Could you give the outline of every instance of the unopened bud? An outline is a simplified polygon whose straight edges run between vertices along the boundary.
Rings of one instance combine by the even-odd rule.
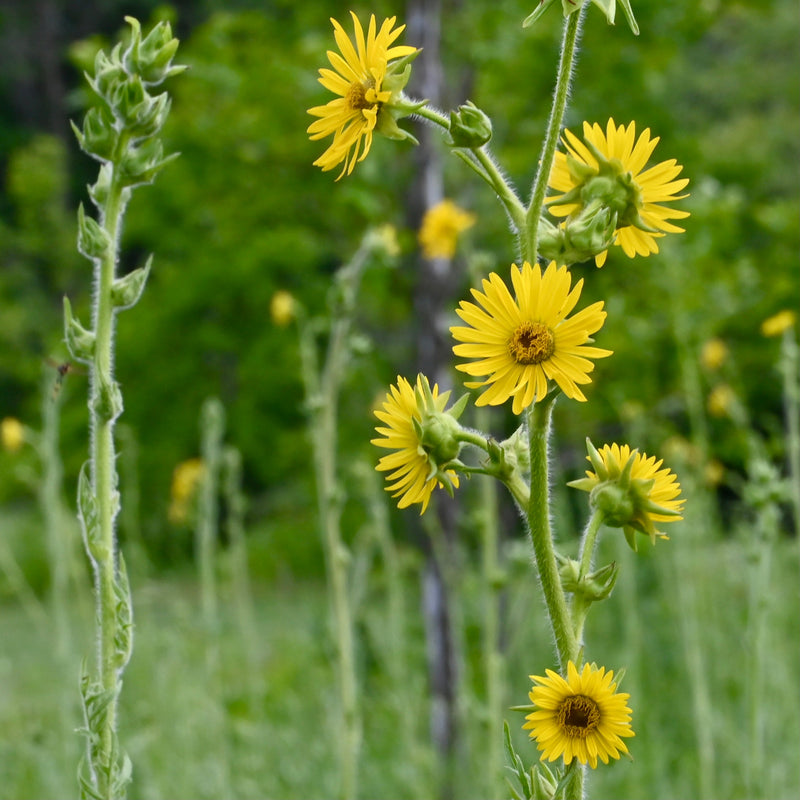
[[[470,101],[455,110],[450,112],[449,145],[458,148],[478,148],[489,142],[492,136],[492,124],[490,118]]]

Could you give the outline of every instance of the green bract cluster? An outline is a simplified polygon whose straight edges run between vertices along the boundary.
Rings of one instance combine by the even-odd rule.
[[[127,187],[151,182],[160,168],[176,155],[164,156],[162,143],[158,136],[168,115],[171,103],[167,93],[152,95],[149,91],[169,77],[183,71],[186,67],[171,64],[179,41],[173,37],[169,23],[161,22],[142,40],[140,23],[132,17],[125,17],[132,29],[130,42],[125,50],[118,43],[109,54],[99,51],[95,59],[94,77],[87,75],[88,82],[99,102],[86,113],[82,130],[72,124],[81,149],[104,165],[97,182],[89,191],[97,206],[107,197],[110,175],[105,166],[111,163],[119,166],[114,178]]]

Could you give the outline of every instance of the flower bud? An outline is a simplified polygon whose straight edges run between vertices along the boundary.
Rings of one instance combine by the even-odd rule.
[[[179,39],[173,38],[170,24],[165,21],[158,23],[142,41],[140,23],[134,17],[125,17],[126,21],[132,26],[132,35],[130,44],[123,57],[126,68],[130,73],[138,74],[147,85],[159,84],[167,78],[184,70],[185,66],[172,66],[171,62],[179,45]]]
[[[65,340],[69,353],[74,360],[89,363],[93,357],[95,349],[95,334],[84,328],[81,324],[72,314],[71,304],[65,295],[63,301],[65,328]]]
[[[492,136],[492,123],[488,116],[470,101],[459,107],[457,111],[450,111],[449,145],[458,148],[478,148],[489,142]]]
[[[544,218],[540,220],[539,236],[541,256],[560,265],[570,265],[590,260],[608,249],[614,243],[617,225],[616,214],[603,205],[601,201],[596,200],[571,215],[557,228]]]
[[[108,233],[92,217],[86,216],[81,202],[78,211],[78,240],[77,247],[80,253],[89,259],[100,258],[105,256],[112,243]]]
[[[120,310],[129,308],[136,304],[140,298],[150,273],[152,261],[151,255],[144,266],[134,270],[123,277],[115,279],[111,288],[111,300],[114,307]]]
[[[72,127],[81,149],[89,155],[103,162],[111,160],[113,156],[118,140],[118,134],[111,121],[108,117],[108,112],[100,107],[93,107],[88,110],[84,118],[82,131],[72,122]]]

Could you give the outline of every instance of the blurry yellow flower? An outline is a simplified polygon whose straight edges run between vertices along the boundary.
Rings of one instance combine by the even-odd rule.
[[[719,486],[723,482],[726,473],[726,469],[723,463],[716,459],[710,459],[706,465],[704,471],[704,476],[706,484],[713,487]]]
[[[707,407],[709,412],[712,416],[722,418],[732,414],[738,401],[734,390],[727,384],[720,384],[712,389],[707,400]]]
[[[611,351],[587,346],[591,336],[603,326],[606,316],[602,302],[597,302],[567,318],[579,300],[583,278],[570,291],[571,277],[566,267],[557,268],[552,262],[543,275],[538,263],[534,268],[526,261],[521,269],[512,264],[511,277],[515,292],[514,298],[496,272],[483,281],[483,293],[473,289],[472,295],[482,307],[463,300],[456,312],[470,327],[455,326],[450,329],[453,337],[461,343],[452,348],[456,356],[475,360],[455,367],[472,376],[489,376],[486,380],[466,383],[469,388],[487,387],[475,405],[499,405],[513,398],[512,410],[515,415],[546,396],[553,380],[567,397],[583,401],[587,399],[577,385],[590,383],[589,373],[595,368],[591,360],[611,355]]]
[[[537,742],[537,749],[542,751],[541,760],[553,761],[562,756],[567,766],[575,758],[579,763],[596,768],[598,757],[607,765],[610,758],[618,759],[621,753],[628,753],[628,749],[621,737],[636,736],[631,727],[631,710],[627,705],[630,694],[616,692],[617,684],[613,682],[614,672],[585,663],[580,674],[573,662],[568,661],[566,679],[550,669],[546,670],[547,677],[529,676],[535,685],[528,695],[536,710],[527,715],[523,728],[530,730],[530,737]]]
[[[796,322],[796,315],[793,311],[785,309],[763,321],[761,327],[761,333],[766,337],[774,337],[779,336],[786,330],[794,326]]]
[[[284,290],[279,290],[273,294],[270,303],[270,315],[274,324],[280,327],[284,327],[291,323],[295,317],[296,313],[296,301],[292,294]]]
[[[644,170],[649,158],[659,141],[658,137],[651,139],[649,127],[636,139],[634,121],[627,126],[616,124],[609,118],[605,132],[598,123],[583,122],[583,141],[566,129],[562,140],[568,153],[557,152],[549,180],[549,186],[562,194],[546,198],[550,213],[558,217],[566,217],[599,200],[617,216],[616,242],[628,257],[658,253],[656,239],[668,232],[684,231],[667,220],[689,217],[688,212],[672,209],[659,203],[682,199],[689,195],[676,194],[688,184],[688,179],[676,179],[682,169],[673,158]],[[605,264],[607,250],[596,256],[597,266]]]
[[[431,390],[427,378],[420,374],[414,388],[405,378],[398,376],[397,385],[392,385],[384,400],[382,410],[375,410],[374,415],[388,427],[376,427],[376,431],[383,437],[370,440],[375,446],[396,451],[380,458],[376,470],[391,472],[385,477],[391,484],[385,488],[399,498],[398,506],[401,510],[415,503],[421,503],[421,515],[426,510],[433,492],[437,486],[446,488],[450,493],[460,485],[455,471],[441,468],[458,455],[458,442],[452,437],[452,428],[448,423],[449,414],[445,409],[451,391],[440,394],[436,383]],[[431,441],[427,435],[435,433],[437,441]]]
[[[713,338],[706,341],[702,346],[700,360],[704,367],[711,371],[716,371],[723,365],[728,356],[728,349],[725,343],[719,338]]]
[[[404,134],[396,125],[389,111],[394,95],[399,93],[408,79],[408,70],[392,75],[388,65],[391,60],[407,57],[417,52],[416,48],[409,46],[391,46],[406,26],[394,27],[396,17],[387,18],[377,31],[375,15],[371,15],[366,38],[358,17],[351,11],[355,35],[355,47],[339,22],[333,19],[334,36],[340,52],[328,51],[328,58],[334,69],[321,68],[319,82],[338,97],[325,105],[309,108],[308,113],[319,118],[306,129],[312,141],[333,135],[333,141],[325,152],[313,163],[326,172],[343,163],[342,171],[337,179],[352,172],[356,163],[364,159],[370,150],[373,133],[379,125],[379,116],[391,136],[402,138]]]
[[[445,199],[426,211],[422,221],[418,236],[424,256],[429,259],[437,258],[452,258],[455,254],[459,235],[473,225],[476,220],[475,215],[464,210],[449,199]]]
[[[400,247],[397,235],[397,229],[392,225],[387,223],[378,227],[373,231],[376,238],[376,245],[385,252],[387,256],[394,257],[400,255]]]
[[[0,438],[3,448],[13,453],[18,451],[22,446],[25,440],[24,427],[18,419],[11,417],[5,417],[0,424]]]
[[[184,461],[177,465],[173,471],[170,494],[171,502],[168,511],[168,519],[175,524],[182,524],[188,520],[192,506],[192,502],[195,497],[205,473],[205,465],[201,458],[193,458]]]
[[[571,487],[590,492],[591,506],[603,514],[603,523],[611,527],[622,527],[630,548],[637,550],[635,531],[646,533],[654,545],[656,537],[669,538],[654,527],[656,522],[673,522],[682,519],[680,513],[685,500],[679,499],[680,487],[675,474],[667,468],[662,468],[663,461],[632,450],[629,445],[607,444],[598,451],[587,439],[588,457],[595,471],[586,471],[586,477],[568,483]]]

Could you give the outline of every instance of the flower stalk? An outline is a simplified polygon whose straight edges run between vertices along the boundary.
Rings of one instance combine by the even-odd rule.
[[[170,66],[178,44],[167,23],[158,24],[144,40],[137,20],[127,17],[132,30],[129,46],[123,51],[119,44],[108,55],[100,51],[95,61],[95,75],[88,79],[98,103],[87,112],[82,130],[72,125],[82,149],[101,163],[97,182],[89,190],[98,212],[98,220],[86,215],[81,205],[78,214],[78,250],[93,263],[92,328],[87,331],[73,315],[69,301],[64,298],[65,338],[72,357],[89,366],[89,422],[90,458],[81,471],[78,484],[78,508],[86,548],[95,576],[97,635],[97,661],[93,676],[84,665],[80,683],[84,710],[87,753],[79,776],[82,797],[94,800],[119,800],[125,797],[133,766],[118,744],[117,713],[122,673],[132,653],[132,602],[126,567],[116,539],[116,521],[120,508],[113,427],[123,410],[122,393],[114,378],[114,337],[117,312],[138,302],[150,271],[150,263],[120,278],[116,276],[123,216],[134,187],[151,181],[167,161],[158,135],[169,111],[168,95],[151,96],[148,90],[183,68]]]

